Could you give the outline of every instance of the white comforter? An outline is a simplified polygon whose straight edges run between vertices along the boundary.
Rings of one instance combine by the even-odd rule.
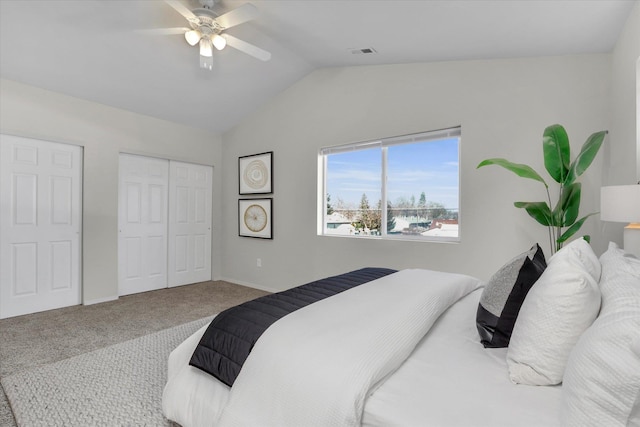
[[[517,385],[510,382],[506,360],[506,348],[486,349],[481,346],[475,324],[475,317],[481,292],[480,288],[463,298],[443,313],[404,363],[366,398],[362,425],[369,427],[408,426],[470,427],[558,427],[562,425],[560,417],[562,386],[540,387]],[[176,348],[169,357],[168,380],[163,396],[163,414],[185,427],[213,427],[229,399],[230,388],[203,371],[188,365],[190,359],[207,326],[195,333]],[[251,412],[253,404],[244,409]],[[359,305],[369,299],[359,299]]]
[[[303,308],[281,319],[264,333],[252,351],[234,385],[217,425],[224,426],[245,426],[268,425],[288,426],[329,425],[352,426],[360,425],[365,400],[375,389],[378,384],[399,367],[438,318],[448,307],[481,285],[479,280],[468,276],[425,270],[403,270]]]

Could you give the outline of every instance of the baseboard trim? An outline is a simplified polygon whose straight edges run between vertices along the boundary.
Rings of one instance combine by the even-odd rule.
[[[116,296],[109,296],[111,297],[98,298],[100,299],[87,300],[83,301],[83,305],[91,305],[112,301],[116,300],[120,297]]]
[[[220,280],[252,288],[272,293],[279,292],[282,290],[277,290],[272,288],[244,281],[232,278],[224,277],[219,277],[219,278],[215,280]]]

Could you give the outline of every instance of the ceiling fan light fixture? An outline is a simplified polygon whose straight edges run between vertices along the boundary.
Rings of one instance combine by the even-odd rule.
[[[211,71],[213,67],[213,56],[202,56],[201,54],[200,59],[200,67],[204,69],[209,70]]]
[[[202,37],[200,40],[199,44],[200,50],[200,56],[205,57],[212,57],[213,54],[212,45],[211,39],[208,37]]]
[[[212,42],[214,46],[217,50],[221,50],[224,49],[227,43],[226,39],[222,36],[220,34],[216,34],[212,39]]]
[[[185,38],[189,45],[194,46],[201,40],[202,34],[197,30],[190,30],[185,33]]]
[[[245,3],[241,6],[220,15],[211,9],[218,0],[199,0],[201,7],[191,10],[183,4],[183,0],[163,0],[188,21],[190,28],[167,28],[155,30],[154,34],[182,34],[191,47],[199,43],[200,63],[202,68],[212,69],[213,46],[218,50],[222,50],[228,45],[237,50],[262,61],[268,61],[272,57],[269,52],[224,32],[229,28],[239,25],[256,18],[258,13],[257,8],[250,3]]]

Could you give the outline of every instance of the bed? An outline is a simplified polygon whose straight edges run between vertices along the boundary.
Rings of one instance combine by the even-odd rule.
[[[612,244],[599,261],[584,243],[570,244],[552,258],[521,299],[513,296],[520,287],[512,285],[503,303],[520,299],[522,306],[512,326],[511,345],[495,348],[480,339],[479,311],[496,277],[485,283],[469,276],[418,269],[401,270],[296,310],[272,324],[257,341],[232,387],[188,363],[208,326],[204,326],[170,353],[167,382],[163,396],[163,411],[166,417],[185,427],[198,426],[252,425],[483,426],[640,425],[640,262]],[[541,325],[539,316],[567,313],[569,327],[555,317],[553,330],[530,330],[531,324]],[[505,268],[511,276],[524,277],[522,265],[513,270],[513,260],[495,274],[504,281]],[[513,259],[529,267],[538,251],[533,248]],[[554,379],[558,353],[563,353],[560,380]],[[548,353],[548,347],[561,349]]]

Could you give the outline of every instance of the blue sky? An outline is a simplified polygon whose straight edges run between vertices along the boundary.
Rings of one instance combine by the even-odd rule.
[[[418,203],[421,192],[425,192],[427,200],[441,203],[452,209],[458,208],[458,190],[459,184],[458,161],[458,137],[422,143],[395,145],[388,148],[388,173],[387,190],[388,198],[393,204],[401,197],[408,199],[413,195]],[[362,194],[366,193],[371,206],[374,207],[380,198],[381,178],[381,148],[370,149],[329,155],[327,166],[327,191],[331,196],[331,201],[333,205],[339,198],[355,207],[359,206]]]

